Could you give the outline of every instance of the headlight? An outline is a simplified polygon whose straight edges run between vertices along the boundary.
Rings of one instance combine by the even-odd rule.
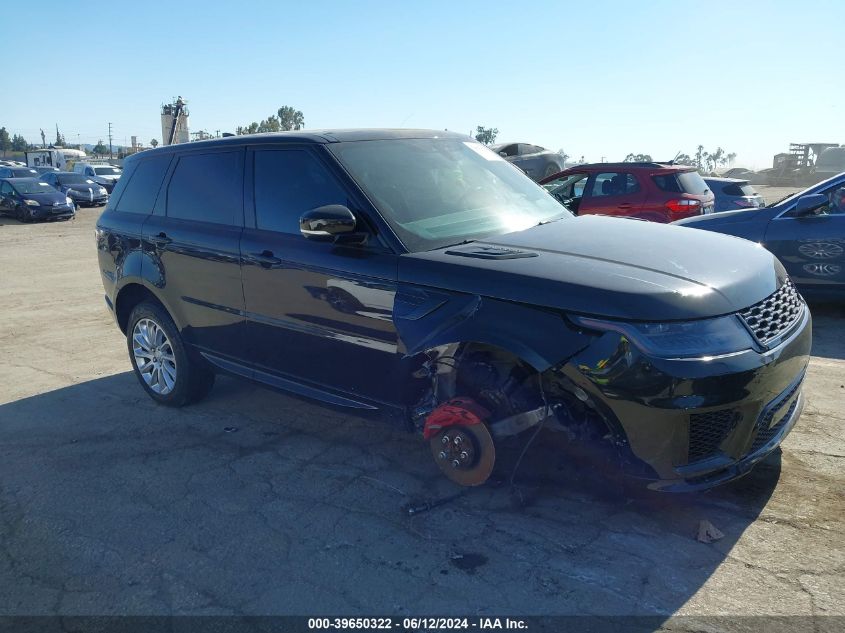
[[[98,189],[98,193],[101,195],[105,195],[107,192],[105,188],[101,187]]]
[[[40,206],[40,203],[34,200],[33,200],[26,199],[22,201],[27,205],[30,206]]]
[[[646,354],[668,359],[712,357],[739,352],[753,347],[753,338],[735,314],[716,318],[685,322],[649,323],[635,323],[608,321],[583,317],[572,317],[573,321],[586,328],[598,330],[619,332]]]
[[[66,197],[66,204],[71,205],[74,203],[70,197]]]

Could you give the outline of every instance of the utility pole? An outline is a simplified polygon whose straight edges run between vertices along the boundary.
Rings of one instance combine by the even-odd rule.
[[[108,134],[109,140],[109,144],[110,160],[114,159],[113,158],[112,139],[112,124],[110,121],[108,124],[109,131]]]

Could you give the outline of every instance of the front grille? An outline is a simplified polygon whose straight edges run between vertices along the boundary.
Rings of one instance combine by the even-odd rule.
[[[742,318],[760,344],[765,346],[790,330],[801,317],[804,307],[804,302],[791,280],[787,279],[785,283],[774,293],[762,301],[740,312]]]
[[[708,456],[715,452],[731,431],[735,428],[740,415],[731,408],[712,412],[690,415],[689,430],[689,447],[688,460],[691,462]]]
[[[757,433],[749,450],[749,454],[755,453],[776,436],[786,422],[790,419],[798,405],[798,399],[796,395],[803,381],[803,376],[789,388],[768,404],[756,425]],[[789,400],[793,399],[789,407],[784,409]]]

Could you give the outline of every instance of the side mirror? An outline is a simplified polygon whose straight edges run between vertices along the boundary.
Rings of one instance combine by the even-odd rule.
[[[819,209],[829,204],[829,200],[827,196],[823,194],[811,194],[800,197],[797,201],[793,216],[798,217],[802,217],[814,214]]]
[[[345,205],[325,205],[306,212],[300,218],[300,231],[306,238],[315,240],[330,241],[344,234],[354,233],[356,225],[356,219],[354,215]]]
[[[501,157],[505,157],[506,158],[508,156],[506,152],[502,151],[498,153]]]

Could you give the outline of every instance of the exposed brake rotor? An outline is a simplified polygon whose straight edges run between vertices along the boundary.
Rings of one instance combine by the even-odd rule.
[[[483,484],[492,473],[495,461],[495,449],[492,437],[486,425],[482,423],[468,425],[454,425],[443,429],[428,441],[436,464],[448,478],[462,486],[477,486]]]

